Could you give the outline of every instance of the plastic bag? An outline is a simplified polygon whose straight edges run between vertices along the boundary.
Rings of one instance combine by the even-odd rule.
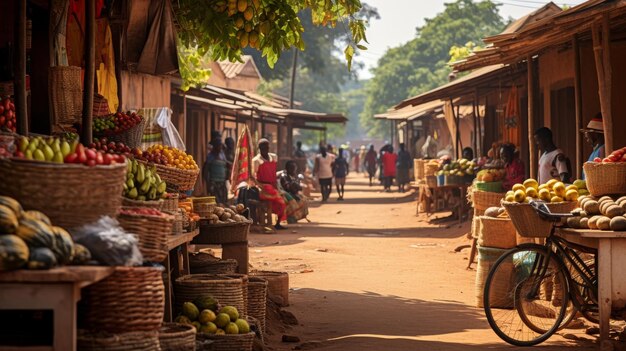
[[[116,220],[108,216],[100,218],[97,222],[85,225],[73,233],[73,237],[76,242],[84,246],[91,252],[92,258],[104,265],[115,266],[134,266],[141,265],[143,261],[143,257],[138,247],[138,239],[133,235],[125,232]]]

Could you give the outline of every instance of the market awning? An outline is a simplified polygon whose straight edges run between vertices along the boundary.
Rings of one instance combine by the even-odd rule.
[[[411,105],[416,106],[436,100],[446,99],[464,94],[485,81],[488,80],[501,77],[506,73],[513,70],[513,69],[502,64],[498,64],[478,69],[462,77],[455,80],[430,91],[421,94],[404,100],[393,108],[398,109]]]
[[[196,96],[190,95],[186,95],[187,99],[196,101],[208,104],[212,106],[218,107],[224,109],[235,111],[240,111],[246,109],[244,107],[224,102],[219,101],[212,99],[204,98]]]
[[[258,111],[284,117],[287,119],[289,119],[307,122],[341,123],[345,123],[349,120],[341,114],[331,114],[316,112],[294,109],[284,109],[261,105],[257,109]]]
[[[413,120],[442,109],[443,104],[440,100],[436,100],[417,105],[410,105],[397,109],[389,109],[386,113],[380,114],[375,115],[374,118],[380,119],[395,120]]]

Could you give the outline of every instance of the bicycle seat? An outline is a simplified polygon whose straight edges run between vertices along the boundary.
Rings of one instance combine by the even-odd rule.
[[[574,217],[575,215],[571,213],[552,213],[544,201],[538,200],[532,200],[528,203],[532,206],[542,219],[553,222],[560,222],[561,218]]]

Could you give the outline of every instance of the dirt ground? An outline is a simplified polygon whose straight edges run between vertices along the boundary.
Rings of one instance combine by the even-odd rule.
[[[322,350],[500,350],[515,349],[499,339],[488,326],[482,309],[475,308],[474,270],[466,270],[468,250],[454,253],[456,246],[469,243],[465,237],[469,229],[467,222],[460,226],[454,220],[435,225],[430,223],[425,215],[415,216],[415,193],[382,193],[380,186],[369,187],[362,175],[350,175],[346,192],[346,202],[337,202],[335,193],[328,203],[312,202],[309,218],[312,222],[289,226],[289,230],[278,234],[251,234],[250,263],[257,269],[286,271],[290,273],[290,306],[285,309],[292,312],[299,321],[298,325],[268,336],[268,349],[275,350],[309,349]],[[542,350],[594,350],[599,347],[580,329],[564,331],[537,347]],[[300,343],[282,343],[282,334],[298,336]],[[450,215],[442,212],[439,217]]]

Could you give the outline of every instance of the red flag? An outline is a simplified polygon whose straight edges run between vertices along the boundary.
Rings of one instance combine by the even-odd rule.
[[[251,145],[251,137],[247,125],[244,125],[237,142],[235,157],[231,174],[231,190],[233,193],[241,182],[245,182],[249,180],[251,176],[251,170],[253,154]]]

